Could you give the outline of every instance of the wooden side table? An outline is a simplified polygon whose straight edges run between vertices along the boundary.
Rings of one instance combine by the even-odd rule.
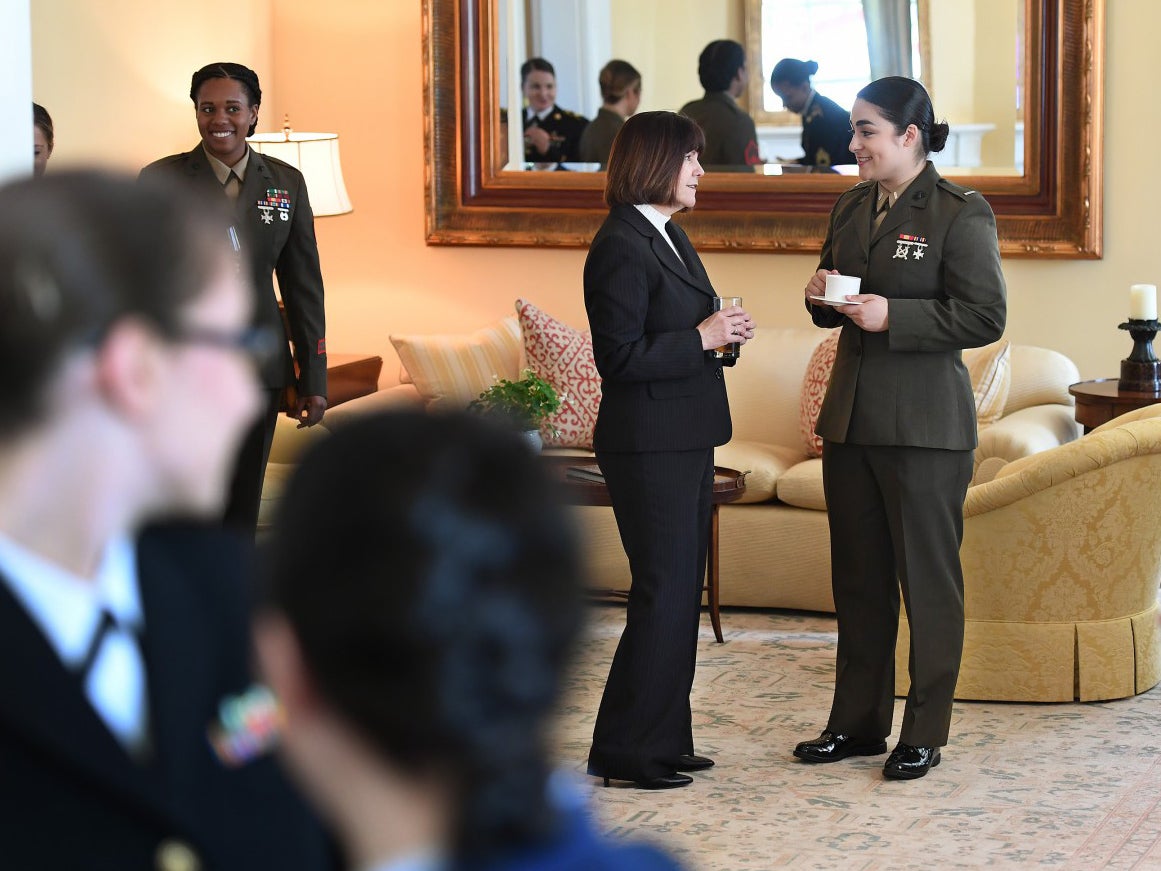
[[[724,643],[720,621],[719,586],[719,505],[736,501],[744,495],[746,473],[731,469],[716,466],[711,501],[710,532],[707,555],[707,580],[705,585],[711,621],[716,641]],[[611,506],[608,490],[603,480],[581,480],[569,477],[566,472],[570,466],[595,468],[595,460],[590,457],[543,455],[542,461],[549,464],[553,475],[560,484],[566,504],[582,506]],[[628,598],[628,592],[620,590],[600,590],[601,595]]]
[[[1075,397],[1075,418],[1084,428],[1085,433],[1123,414],[1161,401],[1161,393],[1119,390],[1117,377],[1081,382],[1069,386],[1069,393]]]

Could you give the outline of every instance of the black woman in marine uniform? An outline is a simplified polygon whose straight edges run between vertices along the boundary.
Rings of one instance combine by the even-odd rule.
[[[815,430],[823,439],[823,475],[830,530],[833,590],[838,626],[835,690],[828,723],[819,738],[798,743],[793,755],[816,764],[886,752],[894,701],[894,658],[901,590],[911,632],[910,683],[898,743],[882,768],[885,778],[918,779],[941,761],[941,747],[947,744],[964,634],[964,593],[959,551],[963,527],[963,503],[972,472],[977,435],[974,397],[960,349],[985,345],[1001,337],[1007,314],[995,219],[988,203],[976,192],[944,181],[926,157],[944,146],[949,125],[935,122],[929,94],[915,80],[889,76],[862,88],[852,109],[852,145],[862,182],[840,197],[833,209],[818,268],[805,289],[807,307],[816,326],[842,329],[835,364]],[[819,302],[828,273],[862,277],[861,292],[835,308]]]
[[[522,91],[526,104],[523,115],[525,160],[535,163],[557,163],[579,160],[579,142],[589,120],[578,114],[556,106],[556,83],[554,66],[544,58],[533,57],[521,66]]]
[[[705,148],[701,156],[704,165],[711,169],[718,168],[729,171],[741,171],[750,166],[761,163],[754,120],[736,101],[746,90],[748,78],[744,47],[734,40],[724,39],[710,42],[699,55],[698,76],[705,93],[702,98],[685,104],[679,111],[699,124],[705,135]]]
[[[800,164],[820,168],[856,163],[849,147],[851,135],[849,113],[835,102],[814,90],[809,78],[819,70],[816,61],[804,61],[786,57],[776,64],[771,74],[771,87],[786,109],[802,116],[801,146],[805,154],[795,162]]]
[[[250,149],[245,139],[255,131],[262,94],[256,73],[241,64],[222,62],[205,66],[193,75],[190,96],[194,103],[201,142],[190,151],[161,159],[142,169],[142,178],[158,173],[176,176],[187,184],[233,200],[242,255],[249,261],[255,297],[255,323],[285,333],[272,278],[276,275],[294,352],[293,360],[287,343],[261,374],[267,397],[264,412],[244,443],[237,462],[225,513],[225,524],[251,534],[256,528],[264,473],[279,410],[286,400],[286,387],[294,387],[294,402],[285,412],[303,427],[320,423],[326,408],[326,369],[324,293],[312,212],[303,175],[293,166]]]

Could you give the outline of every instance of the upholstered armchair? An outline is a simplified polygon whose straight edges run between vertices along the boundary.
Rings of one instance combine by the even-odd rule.
[[[1161,633],[1158,598],[1161,575],[1161,403],[1121,416],[1075,441],[1006,464],[991,481],[971,487],[966,498],[964,538],[961,553],[965,577],[966,634],[963,660],[955,696],[962,699],[1050,702],[1113,699],[1144,692],[1161,681]],[[896,655],[896,691],[902,696],[908,689],[909,628],[902,617]]]

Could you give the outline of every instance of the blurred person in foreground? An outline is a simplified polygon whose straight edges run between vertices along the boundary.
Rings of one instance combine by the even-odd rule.
[[[701,129],[689,117],[665,111],[640,113],[627,120],[615,140],[606,179],[605,200],[611,211],[590,246],[583,277],[585,304],[603,389],[594,434],[597,461],[603,473],[632,576],[624,630],[611,666],[595,725],[588,772],[605,780],[624,780],[646,789],[680,788],[693,782],[687,772],[708,769],[715,761],[695,753],[690,698],[695,669],[702,594],[708,549],[715,446],[729,442],[732,426],[722,363],[712,350],[731,342],[743,344],[754,337],[754,323],[740,305],[713,311],[718,296],[689,238],[670,217],[695,206],[699,181],[704,174],[698,158],[704,142]]]
[[[476,416],[399,412],[366,417],[337,432],[308,453],[292,480],[268,545],[265,606],[255,633],[263,671],[287,713],[282,745],[290,768],[341,837],[350,869],[427,871],[462,869],[673,869],[673,862],[647,846],[615,845],[598,836],[584,816],[568,777],[551,771],[547,733],[565,667],[581,626],[581,580],[576,540],[540,463],[521,440]]]
[[[0,362],[8,373],[0,436],[0,864],[20,869],[326,868],[327,849],[317,825],[272,760],[215,755],[208,739],[224,709],[250,689],[246,546],[215,527],[189,523],[149,527],[160,518],[209,516],[220,511],[236,447],[259,408],[253,355],[262,343],[249,327],[252,302],[228,242],[228,217],[186,190],[94,172],[62,172],[0,188]]]

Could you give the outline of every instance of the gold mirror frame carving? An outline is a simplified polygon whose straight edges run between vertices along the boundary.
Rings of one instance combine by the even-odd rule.
[[[427,244],[587,247],[607,212],[602,202],[604,173],[514,172],[493,169],[503,164],[497,80],[495,4],[490,0],[423,0],[426,230]],[[1030,56],[1026,75],[1025,172],[1023,176],[955,176],[955,182],[984,193],[996,214],[1003,256],[1096,259],[1102,256],[1104,0],[1028,0],[1025,41]],[[697,209],[679,218],[698,250],[739,250],[810,254],[819,252],[825,235],[827,215],[839,195],[854,182],[850,177],[814,175],[771,177],[722,173],[707,175],[700,188]]]

